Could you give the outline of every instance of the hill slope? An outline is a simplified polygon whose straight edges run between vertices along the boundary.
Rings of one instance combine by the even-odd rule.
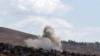
[[[0,27],[0,42],[13,44],[14,45],[18,45],[25,46],[26,45],[23,40],[29,38],[34,38],[34,39],[38,37],[35,35],[30,34],[22,32],[15,30],[10,29],[2,27]]]
[[[97,42],[93,43],[87,43],[81,42],[69,41],[65,42],[67,41],[62,41],[63,45],[64,46],[62,47],[68,51],[76,53],[80,53],[91,54],[98,54],[96,55],[100,56],[100,43],[95,43]]]
[[[24,39],[31,38],[35,39],[38,37],[35,35],[31,34],[22,32],[15,30],[10,29],[2,27],[0,27],[0,42],[7,43],[11,43],[9,44],[15,45],[26,46],[25,41],[24,43]],[[68,51],[73,52],[85,53],[92,54],[96,54],[100,55],[99,52],[100,54],[100,44],[99,43],[95,44],[97,43],[93,44],[95,43],[79,43],[71,41],[65,42],[67,41],[62,41],[63,49]]]

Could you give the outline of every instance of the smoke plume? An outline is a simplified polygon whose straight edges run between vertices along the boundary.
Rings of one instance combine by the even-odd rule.
[[[43,48],[45,50],[49,50],[54,49],[55,50],[62,51],[61,47],[62,49],[61,41],[59,37],[55,35],[54,30],[52,27],[48,26],[47,25],[44,29],[43,34],[40,38],[40,35],[38,39],[25,39],[25,43],[26,43],[28,47],[33,47],[37,49],[39,48]]]

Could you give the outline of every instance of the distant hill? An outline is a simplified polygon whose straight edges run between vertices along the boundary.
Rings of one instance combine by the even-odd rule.
[[[77,53],[81,53],[92,54],[96,54],[100,56],[100,43],[98,42],[93,43],[81,42],[77,42],[70,40],[68,41],[62,41],[63,45],[63,49],[71,52]]]
[[[0,27],[0,42],[7,43],[11,43],[9,44],[15,45],[26,46],[25,41],[24,43],[24,39],[26,39],[30,38],[34,39],[38,38],[36,35],[22,32],[15,30],[10,29],[2,27]],[[71,41],[62,41],[63,49],[71,52],[81,53],[94,54],[98,54],[100,56],[100,43],[99,42],[91,43],[86,43],[80,42],[80,43],[73,41],[69,40]]]
[[[35,35],[26,33],[15,30],[10,29],[2,27],[0,27],[0,42],[13,44],[14,45],[18,45],[25,46],[26,45],[24,41],[22,40],[29,38],[37,39],[36,38],[38,37]]]

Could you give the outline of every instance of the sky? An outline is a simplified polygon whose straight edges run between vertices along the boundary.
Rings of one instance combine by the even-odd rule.
[[[0,0],[0,27],[4,27],[17,30],[28,33],[38,35],[42,36],[41,35],[43,30],[46,25],[49,25],[53,27],[56,33],[56,35],[57,35],[62,39],[60,40],[65,40],[65,41],[69,40],[73,40],[79,42],[96,42],[96,41],[100,42],[100,24],[99,26],[100,22],[99,23],[100,19],[100,0]]]

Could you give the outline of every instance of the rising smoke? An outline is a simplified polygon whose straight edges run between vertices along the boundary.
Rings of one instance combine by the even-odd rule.
[[[42,36],[37,39],[26,39],[25,42],[26,43],[28,47],[33,47],[37,49],[39,48],[43,48],[45,50],[49,50],[54,49],[55,50],[62,51],[61,47],[62,49],[62,47],[60,38],[55,35],[54,30],[52,27],[48,26],[47,25],[44,29],[43,34],[43,36]]]

